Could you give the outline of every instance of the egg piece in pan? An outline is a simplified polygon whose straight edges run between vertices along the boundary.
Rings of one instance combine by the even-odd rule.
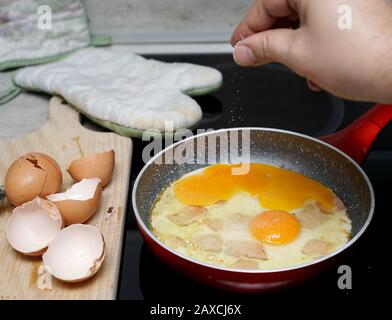
[[[274,269],[287,267],[311,261],[332,252],[342,246],[350,239],[351,223],[343,204],[331,190],[316,181],[294,172],[268,165],[252,164],[249,176],[229,178],[230,165],[214,165],[200,171],[185,176],[163,191],[153,207],[151,214],[151,227],[156,236],[165,244],[183,255],[214,265],[238,269]],[[220,188],[204,197],[202,189],[210,192],[218,182],[211,182],[215,177],[216,172]],[[287,186],[279,188],[287,181]],[[207,179],[203,176],[207,171]]]

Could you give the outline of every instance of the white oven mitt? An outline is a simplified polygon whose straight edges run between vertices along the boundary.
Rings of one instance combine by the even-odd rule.
[[[184,63],[166,63],[144,58],[134,54],[118,52],[109,48],[86,48],[75,53],[61,61],[39,66],[26,68],[17,72],[14,79],[16,84],[27,89],[42,91],[53,95],[58,94],[82,113],[95,122],[123,135],[140,137],[144,131],[149,130],[164,132],[195,126],[202,117],[202,112],[198,103],[187,95],[194,95],[205,94],[218,88],[222,82],[222,75],[218,70],[208,67]]]

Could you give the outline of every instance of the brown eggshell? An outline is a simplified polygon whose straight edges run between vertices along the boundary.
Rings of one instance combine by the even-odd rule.
[[[41,169],[34,167],[29,161],[22,157],[12,163],[6,174],[4,182],[4,190],[8,201],[15,206],[19,206],[24,203],[33,199],[41,193],[46,179],[46,172]]]
[[[46,173],[42,170],[33,166],[30,162],[23,158],[19,158],[11,164],[6,174],[4,185],[4,190],[7,198],[12,205],[17,206],[22,204],[35,198],[41,191],[45,182],[46,177]]]
[[[112,177],[115,163],[115,154],[114,150],[110,150],[110,151],[99,153],[89,155],[73,161],[70,165],[68,169],[69,174],[75,181],[79,181],[85,178],[90,178],[97,177],[101,178],[101,182],[103,187],[107,185],[110,181]]]
[[[86,200],[69,200],[55,201],[51,200],[59,209],[64,221],[65,225],[68,226],[72,224],[80,224],[85,222],[93,216],[99,206],[102,190],[102,186],[99,182],[95,191],[93,198]]]
[[[59,165],[54,158],[46,154],[41,153],[37,152],[33,152],[28,154],[38,158],[39,159],[40,157],[44,158],[52,165],[51,167],[47,166],[47,163],[42,163],[43,168],[48,170],[48,174],[50,171],[50,177],[52,177],[53,175],[55,181],[57,181],[57,186],[56,184],[57,189],[53,192],[51,191],[53,190],[49,190],[47,191],[52,193],[44,193],[46,194],[42,194],[45,195],[57,192],[61,190],[62,181],[63,179],[61,169]],[[49,188],[49,185],[45,187]]]
[[[4,187],[6,195],[11,204],[18,206],[33,199],[37,196],[45,196],[59,191],[62,183],[62,176],[60,168],[55,160],[49,156],[39,153],[29,153],[14,161],[9,168],[5,178]]]

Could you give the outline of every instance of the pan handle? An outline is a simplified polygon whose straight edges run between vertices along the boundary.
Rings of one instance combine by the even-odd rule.
[[[392,105],[387,105],[377,104],[344,129],[332,134],[319,138],[322,140],[338,148],[353,158],[359,164],[363,163],[369,152],[374,141],[383,128],[385,128],[392,119]]]

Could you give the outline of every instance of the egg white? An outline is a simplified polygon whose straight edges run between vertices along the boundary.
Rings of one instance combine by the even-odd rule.
[[[173,186],[169,186],[160,196],[156,202],[151,214],[151,224],[152,230],[162,242],[170,246],[167,236],[173,235],[183,240],[183,245],[172,249],[190,257],[211,264],[229,268],[240,259],[227,254],[224,249],[218,253],[212,253],[201,249],[193,242],[195,235],[204,234],[219,234],[223,241],[223,246],[229,241],[235,240],[242,241],[257,241],[250,233],[247,227],[240,226],[242,224],[235,225],[236,217],[243,217],[253,219],[266,209],[261,207],[257,198],[245,193],[240,193],[225,202],[207,206],[208,212],[202,215],[194,222],[186,226],[178,226],[169,219],[168,215],[178,212],[186,206],[176,199]],[[328,219],[322,224],[312,229],[302,227],[298,236],[294,241],[281,245],[263,244],[268,260],[250,259],[257,261],[258,269],[271,269],[282,268],[304,263],[316,259],[301,252],[302,249],[309,240],[318,239],[329,242],[329,253],[334,251],[345,244],[350,239],[351,222],[344,210],[328,213]],[[205,224],[205,219],[223,219],[223,230],[213,231]],[[302,208],[290,212],[294,215]]]

